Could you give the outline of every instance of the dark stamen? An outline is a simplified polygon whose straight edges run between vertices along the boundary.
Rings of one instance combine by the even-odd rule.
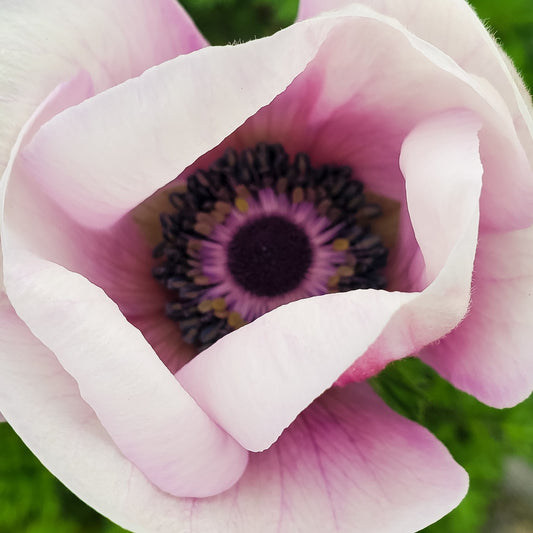
[[[327,283],[330,292],[347,291],[362,288],[384,288],[386,284],[382,274],[387,258],[387,251],[378,237],[369,232],[368,221],[380,215],[380,206],[365,202],[362,183],[352,178],[352,169],[346,166],[324,165],[318,168],[312,167],[308,154],[298,153],[292,162],[282,146],[263,143],[238,153],[230,149],[207,170],[198,170],[168,195],[173,212],[160,215],[163,240],[153,251],[153,257],[163,262],[153,268],[153,275],[173,296],[166,308],[167,316],[178,323],[184,339],[203,350],[227,333],[258,317],[243,317],[226,303],[225,297],[210,297],[217,285],[204,271],[202,247],[213,241],[216,228],[235,212],[246,218],[252,201],[257,203],[260,191],[269,190],[293,204],[305,203],[313,207],[317,217],[324,217],[335,234],[328,242],[319,245],[328,248],[336,259],[331,266],[332,274]],[[308,274],[313,263],[314,245],[306,230],[305,224],[300,225],[285,217],[266,213],[260,216],[256,214],[242,224],[225,248],[228,273],[237,284],[254,297],[269,298],[289,293],[299,287]]]

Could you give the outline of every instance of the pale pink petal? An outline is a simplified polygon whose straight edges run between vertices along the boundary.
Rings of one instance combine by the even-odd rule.
[[[511,233],[484,235],[480,238],[475,264],[471,307],[468,314],[458,328],[454,330],[437,344],[424,350],[422,358],[457,387],[468,392],[485,403],[499,408],[512,406],[527,398],[533,387],[532,333],[533,329],[533,274],[531,270],[533,259],[533,231],[529,229]]]
[[[414,531],[434,521],[454,507],[464,495],[467,482],[465,474],[453,461],[443,446],[424,429],[392,412],[365,387],[355,386],[332,391],[305,412],[269,451],[252,456],[244,475],[235,487],[217,497],[202,499],[176,499],[158,490],[117,449],[91,409],[80,397],[76,383],[62,368],[52,353],[35,339],[13,310],[4,295],[0,300],[0,405],[13,427],[46,466],[83,500],[128,530],[162,532],[181,528],[192,533],[223,530],[228,533],[247,533],[251,531],[275,531],[290,533],[297,531],[343,531],[351,533],[373,531]]]
[[[60,84],[44,99],[21,129],[11,150],[11,154],[4,171],[2,178],[2,198],[5,194],[5,187],[16,163],[19,153],[26,145],[38,129],[53,116],[70,106],[75,105],[81,102],[94,94],[92,81],[86,71],[79,71],[76,75]],[[0,287],[3,288],[3,258],[0,254]],[[21,207],[21,214],[24,214],[24,207]]]
[[[199,355],[178,372],[178,379],[210,416],[247,448],[256,451],[268,447],[301,411],[343,374],[354,362],[361,358],[347,373],[345,380],[360,380],[376,373],[390,361],[410,354],[447,333],[463,318],[468,306],[473,260],[476,246],[482,169],[479,161],[477,133],[479,121],[468,112],[456,111],[430,119],[414,130],[404,144],[401,162],[406,181],[407,196],[414,229],[426,267],[421,288],[430,283],[422,292],[409,293],[363,290],[321,296],[293,302],[264,315],[252,323],[230,334]],[[429,233],[441,236],[442,250],[433,246]],[[427,219],[426,214],[431,207],[435,215]],[[426,197],[434,201],[427,205]]]
[[[10,151],[20,129],[38,105],[58,84],[71,78],[81,69],[87,70],[94,82],[96,93],[139,74],[148,68],[178,55],[203,47],[206,43],[184,10],[173,0],[95,0],[82,4],[57,0],[16,0],[2,3],[0,22],[1,77],[0,82],[0,175],[4,170]]]
[[[6,201],[11,224],[33,250],[40,250],[44,257],[82,275],[103,289],[118,306],[128,321],[140,329],[159,357],[172,372],[176,371],[193,356],[192,347],[183,342],[176,324],[165,318],[163,312],[167,296],[163,290],[150,274],[153,264],[151,252],[153,245],[144,236],[138,223],[129,216],[105,232],[92,232],[71,220],[53,200],[39,192],[39,184],[24,172],[24,166],[17,157],[18,153],[43,123],[66,107],[84,100],[90,94],[91,81],[83,70],[70,81],[60,85],[44,101],[21,131],[5,173],[4,185],[10,182],[9,192]]]
[[[45,202],[33,201],[15,160],[4,176],[2,196],[3,221],[1,226],[6,290],[19,315],[33,332],[56,356],[65,370],[77,380],[81,396],[87,401],[122,452],[158,487],[177,495],[211,495],[229,487],[240,477],[246,465],[247,453],[208,418],[172,376],[137,329],[126,321],[125,317],[103,291],[83,277],[48,259],[47,254],[65,259],[76,255],[72,249],[91,242],[82,239],[75,241],[76,246],[65,246],[65,242],[77,230],[73,224],[64,224],[65,215]],[[86,88],[86,77],[78,76],[53,92],[23,129],[18,142],[24,144],[24,132],[30,132],[61,102],[70,102]],[[31,215],[36,203],[47,217],[44,227]],[[41,241],[38,233],[44,229],[50,230]]]
[[[14,429],[45,466],[85,502],[129,530],[163,519],[183,520],[186,500],[179,500],[158,490],[118,449],[88,404],[81,398],[76,381],[62,367],[52,352],[39,342],[15,313],[4,293],[0,298],[0,362],[2,369],[0,376],[0,407]]]
[[[465,495],[468,485],[467,474],[453,460],[442,444],[426,430],[394,413],[365,385],[351,385],[343,389],[334,389],[326,393],[299,416],[296,420],[269,450],[251,456],[249,467],[237,485],[228,492],[208,500],[197,500],[191,510],[189,532],[194,533],[208,531],[213,520],[218,526],[218,530],[230,533],[265,532],[291,533],[296,532],[396,533],[416,531],[435,521],[456,506]]]
[[[488,80],[504,98],[512,115],[521,140],[531,160],[533,159],[533,127],[531,97],[512,63],[489,33],[470,5],[463,0],[436,0],[429,2],[422,0],[356,0],[300,0],[298,18],[300,20],[316,16],[324,12],[348,6],[354,3],[365,5],[385,15],[397,20],[413,33],[432,44],[450,56],[466,71]]]
[[[337,10],[354,3],[354,0],[299,0],[297,20],[302,20],[316,16],[328,11]]]
[[[505,174],[514,187],[508,187],[483,201],[491,215],[487,223],[496,219],[498,225],[525,226],[533,215],[510,201],[518,194],[522,200],[533,194],[529,165],[515,133],[507,108],[490,86],[470,77],[446,56],[383,17],[361,6],[348,8],[342,16],[313,19],[291,27],[271,37],[233,47],[209,48],[178,58],[58,116],[42,128],[25,154],[30,171],[44,179],[46,190],[77,220],[92,227],[107,227],[224,140],[235,146],[263,141],[284,142],[289,152],[300,149],[310,152],[319,164],[329,155],[329,161],[350,164],[374,192],[401,199],[401,176],[396,165],[402,139],[415,124],[429,115],[455,107],[465,107],[478,112],[486,124],[481,134],[481,154],[495,152],[506,165]],[[501,182],[500,158],[489,173],[490,180]],[[247,119],[253,116],[252,121],[232,134]],[[279,100],[267,106],[280,93]]]
[[[77,381],[81,395],[92,408],[121,451],[157,486],[172,494],[182,496],[206,496],[228,488],[240,477],[246,465],[246,453],[207,417],[175,380],[136,328],[129,324],[114,303],[98,288],[85,279],[37,256],[24,248],[24,244],[12,233],[7,219],[2,237],[6,290],[18,314],[38,338],[52,350],[62,365]]]
[[[200,156],[218,144],[261,107],[267,104],[287,86],[303,69],[316,52],[315,46],[300,46],[300,32],[286,31],[275,36],[232,47],[207,48],[166,63],[129,82],[98,95],[85,103],[56,117],[40,130],[25,155],[31,171],[42,179],[46,191],[58,201],[75,220],[92,227],[107,227],[175,177]],[[312,27],[307,32],[312,37],[318,30]],[[288,49],[294,50],[291,54],[284,53]]]
[[[358,2],[347,0],[301,0],[299,19],[310,17],[332,9],[341,16],[365,5],[392,19],[389,24],[403,23],[406,35],[412,40],[413,34],[431,44],[412,43],[425,55],[434,56],[434,62],[447,71],[452,60],[457,62],[453,70],[458,69],[478,93],[476,102],[455,103],[455,106],[464,106],[479,112],[482,100],[502,99],[498,105],[501,124],[495,122],[493,132],[486,128],[480,134],[482,160],[485,171],[483,192],[481,202],[481,227],[487,229],[521,229],[532,224],[529,206],[533,201],[533,183],[531,167],[533,163],[533,115],[529,97],[514,69],[467,3],[462,0],[438,0],[431,2],[423,0],[365,0]],[[444,84],[430,88],[427,82],[408,91],[400,84],[388,82],[388,87],[402,95],[409,94],[423,106],[425,98],[440,106],[458,94],[456,89],[446,88]],[[385,53],[395,55],[396,51],[384,41],[381,35],[375,33],[376,44],[372,44],[372,38],[357,31],[352,39],[365,43],[364,52],[369,57],[369,50],[383,49]],[[381,70],[379,77],[372,79],[372,87],[379,86],[379,79],[390,76],[390,67],[384,67],[378,63],[376,68]],[[358,46],[345,39],[346,55]],[[403,71],[407,83],[413,83],[417,76]],[[421,110],[415,106],[406,108],[415,117]],[[343,78],[351,72],[358,76],[361,69],[344,70]],[[421,67],[421,58],[412,61],[413,69]],[[335,48],[335,57],[342,56],[341,46]],[[376,96],[380,103],[392,100]]]

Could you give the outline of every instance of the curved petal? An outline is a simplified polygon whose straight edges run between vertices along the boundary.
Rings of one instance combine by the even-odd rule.
[[[40,104],[35,111],[21,129],[11,150],[11,153],[1,180],[2,185],[2,204],[4,201],[5,189],[5,185],[9,179],[20,152],[40,127],[53,116],[70,106],[75,105],[81,102],[94,94],[94,89],[92,81],[88,73],[84,70],[80,71],[70,79],[66,80],[55,88]],[[0,254],[0,286],[3,290],[3,258]]]
[[[422,0],[404,0],[400,2],[392,0],[299,0],[298,20],[310,18],[330,10],[337,10],[355,3],[367,6],[385,15],[396,19],[417,36],[431,43],[454,59],[460,66],[468,72],[487,79],[505,99],[524,147],[529,155],[529,160],[533,163],[533,115],[530,96],[515,68],[481,22],[470,5],[463,0],[436,0],[429,2]]]
[[[406,181],[407,195],[414,228],[426,265],[426,289],[419,293],[409,293],[363,290],[321,296],[293,302],[277,309],[225,337],[199,355],[178,372],[178,379],[208,414],[248,449],[256,451],[268,447],[301,411],[334,382],[356,361],[361,358],[345,375],[345,380],[360,380],[376,373],[390,361],[410,354],[447,333],[463,318],[468,306],[473,261],[476,248],[482,168],[479,159],[477,133],[480,121],[469,113],[457,111],[430,119],[415,129],[404,144],[401,161]],[[442,249],[436,249],[430,235],[440,235]],[[429,207],[426,203],[426,196],[434,201]]]
[[[110,225],[157,190],[173,179],[195,160],[218,144],[260,108],[271,102],[305,67],[316,51],[313,47],[299,46],[300,33],[286,31],[269,38],[231,47],[211,47],[177,58],[147,72],[143,76],[116,87],[58,116],[42,128],[25,154],[30,170],[41,177],[44,189],[65,208],[72,218],[90,227],[101,228]],[[320,29],[312,25],[308,32],[311,39]],[[284,65],[272,61],[272,57],[284,58]],[[284,53],[288,49],[294,50],[291,54]]]
[[[42,100],[60,83],[70,78],[81,69],[87,70],[94,82],[95,91],[99,92],[141,73],[148,68],[178,55],[203,47],[206,43],[182,8],[173,0],[97,0],[84,4],[82,9],[77,3],[58,0],[12,0],[2,3],[0,23],[0,48],[2,52],[0,68],[0,174],[2,173],[19,130]]]
[[[159,491],[118,451],[92,411],[80,397],[75,381],[64,372],[51,352],[38,342],[15,314],[4,296],[0,301],[0,359],[3,371],[0,375],[0,403],[13,427],[46,466],[83,500],[122,526],[133,531],[171,531],[178,525],[190,533],[224,529],[229,533],[247,533],[252,530],[291,533],[295,531],[333,531],[354,533],[371,531],[396,532],[419,530],[451,510],[463,497],[467,487],[467,475],[451,458],[445,448],[427,430],[395,414],[365,386],[357,385],[330,391],[299,418],[269,451],[252,456],[244,475],[235,487],[217,497],[198,499],[177,499]],[[11,356],[15,347],[18,357]]]
[[[6,290],[19,315],[32,330],[54,353],[63,367],[76,379],[82,396],[93,409],[122,452],[155,484],[169,493],[180,496],[204,496],[214,494],[231,486],[241,475],[246,465],[246,453],[205,415],[163,365],[137,329],[129,324],[117,308],[102,291],[80,276],[69,272],[59,266],[41,259],[24,249],[24,245],[11,234],[8,221],[3,236]]]
[[[6,290],[21,317],[30,328],[53,352],[66,370],[77,380],[81,395],[91,406],[120,449],[151,481],[164,490],[177,495],[211,495],[229,487],[240,477],[246,465],[247,453],[207,417],[162,364],[138,330],[128,323],[115,304],[97,287],[81,276],[33,252],[37,243],[50,253],[61,252],[61,238],[54,242],[53,236],[64,226],[62,212],[44,205],[38,207],[47,210],[51,228],[56,220],[58,227],[40,243],[31,232],[36,219],[31,219],[32,203],[24,204],[24,184],[15,159],[12,176],[6,171],[3,183],[2,205],[3,219],[1,226]],[[24,144],[24,133],[30,132],[58,106],[72,101],[85,92],[87,77],[82,75],[58,87],[42,105],[23,129],[18,144]],[[13,184],[16,194],[9,195]]]
[[[532,300],[533,296],[533,276],[531,269],[533,258],[533,233],[532,228],[512,233],[485,235],[480,238],[475,264],[471,306],[468,314],[459,327],[451,332],[437,344],[424,349],[422,358],[455,386],[473,395],[484,403],[499,408],[512,406],[526,399],[533,389],[533,361],[531,343],[533,324]]]
[[[532,215],[524,200],[533,195],[532,174],[505,104],[493,88],[465,73],[445,55],[402,29],[398,24],[364,7],[351,7],[340,15],[308,20],[267,38],[231,47],[211,47],[180,57],[61,114],[40,130],[25,155],[30,172],[41,177],[47,192],[82,224],[97,228],[109,226],[232,134],[244,121],[258,112],[266,120],[242,129],[241,135],[253,131],[246,142],[277,133],[276,143],[291,137],[296,124],[309,147],[324,155],[333,145],[326,134],[315,138],[323,130],[346,149],[352,139],[351,159],[340,161],[361,171],[381,195],[391,186],[390,171],[400,176],[391,154],[397,158],[402,139],[419,120],[449,108],[466,107],[480,114],[486,124],[481,134],[481,155],[494,158],[486,170],[485,181],[493,183],[481,201],[487,224],[517,228],[529,225]],[[357,123],[357,138],[377,137],[378,132],[388,140],[372,145],[354,139],[353,126]],[[502,187],[502,163],[509,183]],[[377,162],[387,149],[386,166]],[[280,93],[280,105],[267,105]],[[308,109],[296,115],[301,101]],[[361,40],[369,41],[365,47],[360,46]]]
[[[288,533],[303,532],[387,533],[417,531],[449,512],[465,495],[468,485],[467,474],[453,460],[442,444],[426,430],[394,413],[367,386],[359,384],[329,391],[304,411],[269,450],[253,455],[245,475],[233,489],[213,499],[198,501],[192,509],[189,530],[194,533],[209,530],[210,520],[216,520],[219,529],[229,533],[243,533],[251,531]]]

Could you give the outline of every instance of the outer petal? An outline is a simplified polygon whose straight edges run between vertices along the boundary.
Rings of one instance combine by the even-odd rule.
[[[347,6],[365,5],[402,23],[406,29],[430,43],[449,56],[474,79],[481,84],[489,82],[504,100],[522,146],[515,146],[516,155],[506,154],[496,146],[486,146],[482,138],[481,151],[485,171],[481,215],[481,228],[492,230],[499,228],[520,229],[531,225],[531,219],[524,223],[514,218],[525,219],[533,198],[532,193],[533,178],[531,168],[533,164],[533,110],[529,96],[513,66],[490,35],[469,5],[463,0],[438,0],[429,2],[422,0],[363,0],[356,2],[352,0],[301,0],[299,19],[316,15],[322,12]],[[509,172],[508,163],[516,165],[516,170]],[[511,177],[512,183],[506,179]]]
[[[39,458],[73,491],[92,506],[127,529],[135,531],[194,533],[216,532],[245,533],[252,531],[287,533],[335,531],[355,533],[371,531],[398,532],[418,530],[442,516],[457,504],[466,491],[467,481],[464,471],[455,464],[443,446],[423,428],[398,416],[385,406],[366,386],[355,385],[328,393],[299,418],[269,451],[253,455],[245,474],[234,488],[216,497],[203,499],[177,499],[159,491],[118,451],[92,411],[80,398],[75,381],[63,371],[52,354],[34,338],[3,298],[0,302],[1,324],[5,325],[0,334],[0,403],[13,426]],[[15,347],[19,357],[11,356]]]
[[[20,213],[16,203],[6,202],[6,192],[11,186],[11,176],[6,175],[3,184],[2,250],[5,263],[5,283],[7,292],[16,304],[19,315],[28,323],[59,359],[63,368],[77,380],[81,394],[93,409],[122,452],[157,486],[175,495],[211,495],[229,487],[240,477],[246,465],[247,453],[207,417],[165,368],[137,329],[127,322],[114,303],[97,287],[81,276],[35,254],[32,241],[23,238],[27,224],[13,224],[14,213]],[[24,134],[30,132],[61,103],[72,102],[83,92],[85,76],[78,76],[71,82],[61,86],[42,104],[33,118],[23,129],[18,144],[24,144]],[[5,322],[7,329],[21,327]],[[56,222],[62,223],[59,211]],[[20,179],[14,183],[20,187]]]
[[[485,235],[480,238],[475,264],[471,307],[467,316],[458,328],[454,330],[437,344],[425,349],[423,359],[457,387],[468,392],[485,403],[499,408],[512,406],[528,397],[533,387],[533,351],[531,339],[533,328],[533,275],[531,271],[533,260],[533,233],[532,228],[512,233]]]
[[[211,500],[197,501],[191,515],[191,533],[210,531],[208,517],[216,521],[219,530],[234,533],[257,532],[304,533],[343,532],[358,533],[377,532],[384,533],[416,531],[439,518],[457,505],[466,492],[468,483],[466,474],[451,458],[443,446],[423,428],[402,418],[392,411],[365,385],[351,385],[343,390],[337,389],[329,391],[306,410],[270,450],[253,455],[246,473],[235,488]]]
[[[182,172],[200,157],[219,144],[262,107],[260,113],[269,123],[258,124],[247,142],[278,132],[276,142],[285,141],[284,132],[300,125],[298,140],[306,134],[314,154],[313,139],[333,149],[317,132],[331,128],[335,139],[342,137],[345,149],[351,124],[342,118],[346,113],[351,121],[361,120],[364,125],[356,130],[359,134],[388,135],[385,142],[373,137],[375,147],[354,142],[353,160],[342,161],[365,173],[364,179],[382,188],[373,192],[387,195],[387,175],[399,176],[397,161],[401,140],[418,121],[431,114],[453,107],[470,107],[486,120],[481,143],[482,156],[493,160],[484,177],[496,185],[484,201],[487,222],[516,228],[526,226],[533,217],[523,200],[533,195],[531,171],[505,105],[493,88],[469,76],[446,56],[407,32],[395,22],[357,5],[337,16],[303,22],[268,38],[233,47],[209,48],[179,58],[62,114],[43,128],[26,153],[28,164],[43,182],[46,191],[60,203],[74,219],[92,227],[107,227]],[[374,43],[372,57],[359,44],[362,36]],[[388,148],[386,169],[376,173],[379,157]],[[282,92],[280,105],[273,105],[278,114],[270,115],[270,101]],[[395,47],[396,61],[392,61],[389,47]],[[372,124],[372,114],[377,118],[381,131]],[[393,168],[390,153],[397,157]],[[504,188],[503,174],[509,181]]]
[[[468,113],[454,112],[427,121],[415,130],[404,143],[401,162],[406,180],[407,196],[414,229],[426,267],[427,290],[409,293],[363,290],[322,296],[294,302],[276,309],[219,341],[180,370],[177,375],[181,382],[205,410],[249,450],[260,450],[269,446],[292,420],[356,361],[349,373],[352,379],[363,379],[376,373],[390,361],[410,354],[450,331],[465,314],[469,299],[472,266],[477,241],[478,207],[482,170],[479,160],[477,136],[478,120]],[[441,235],[439,247],[435,247],[434,235]]]
[[[509,108],[523,144],[533,162],[533,127],[531,98],[515,68],[489,33],[468,3],[463,0],[434,0],[430,2],[423,0],[404,0],[400,2],[393,0],[300,0],[298,18],[300,20],[316,16],[326,11],[337,9],[353,4],[365,5],[383,14],[398,20],[411,32],[432,44],[454,59],[462,68],[471,73],[487,79],[504,98]]]
[[[64,0],[8,0],[2,2],[0,22],[0,48],[2,52],[0,66],[0,175],[4,169],[11,149],[19,130],[40,102],[61,82],[71,78],[81,68],[87,70],[92,78],[96,93],[139,74],[148,68],[178,55],[203,47],[206,43],[182,8],[173,0],[95,0],[82,5]]]
[[[30,169],[42,182],[43,188],[76,220],[87,226],[98,228],[109,226],[179,174],[199,157],[218,144],[259,109],[268,104],[294,80],[316,53],[316,48],[298,46],[301,35],[294,31],[281,33],[271,39],[263,39],[237,46],[207,48],[166,63],[123,85],[112,89],[59,116],[41,129],[25,156]],[[272,57],[286,56],[283,68],[272,62]],[[310,33],[315,36],[325,31],[319,26],[312,26]],[[293,50],[289,57],[284,53],[287,49]]]

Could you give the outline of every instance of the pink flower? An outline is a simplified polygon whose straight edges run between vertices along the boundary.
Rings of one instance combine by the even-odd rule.
[[[43,463],[83,500],[124,527],[137,531],[350,531],[417,531],[456,506],[466,491],[466,475],[432,434],[392,412],[363,382],[392,361],[416,353],[458,387],[497,407],[511,406],[525,398],[532,390],[533,360],[529,351],[533,183],[530,164],[533,146],[530,100],[516,72],[464,1],[301,1],[299,22],[271,37],[235,46],[208,47],[182,9],[171,0],[97,0],[79,8],[68,2],[11,2],[2,12],[1,145],[3,216],[1,229],[4,291],[1,298],[0,411]],[[223,195],[230,185],[215,185],[216,167],[235,157],[263,165],[265,152],[281,143],[295,176],[288,189],[263,182],[252,196],[241,167],[228,203],[232,211],[221,216],[203,211],[196,195],[182,215],[172,211],[168,194],[197,170],[204,170],[204,186]],[[346,233],[366,224],[328,226],[336,199],[323,207],[309,197],[322,187],[332,191],[340,165],[348,166],[368,193],[365,212],[384,210],[362,237]],[[280,297],[263,271],[263,263],[241,270],[250,237],[266,225],[246,226],[266,215],[276,218],[265,240],[291,235],[280,259],[293,258],[283,271],[285,287]],[[172,234],[189,222],[209,225],[184,234],[186,251],[191,248],[188,296],[166,307],[182,329],[163,315],[169,294],[151,275],[152,268],[166,287],[182,288],[180,249],[174,247]],[[168,235],[159,263],[150,256],[161,237],[160,212]],[[211,346],[203,315],[214,330],[236,329]],[[364,201],[362,194],[344,190],[341,202]],[[188,339],[205,349],[195,357]],[[384,247],[389,249],[388,265],[381,269]],[[320,175],[314,190],[305,179]]]

